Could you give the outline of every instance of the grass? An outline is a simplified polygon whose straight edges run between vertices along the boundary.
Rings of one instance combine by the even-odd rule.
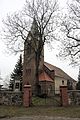
[[[80,118],[80,106],[75,107],[77,106],[75,106],[71,107],[73,106],[69,107],[37,107],[33,106],[33,107],[26,108],[22,106],[6,106],[0,105],[0,117],[8,117],[19,116],[17,117],[24,116],[34,116],[32,115],[37,116],[35,115],[39,116],[37,115],[48,116],[55,116],[66,117],[70,117],[73,118],[71,117],[75,118],[78,117],[76,118]]]
[[[43,106],[48,105],[54,106],[52,105],[56,106],[60,106],[60,102],[59,97],[55,97],[55,100],[53,97],[51,98],[52,97],[48,98],[50,97],[45,98],[37,97],[32,97],[32,102],[35,106],[39,105],[39,106],[43,105],[41,106],[45,105]]]

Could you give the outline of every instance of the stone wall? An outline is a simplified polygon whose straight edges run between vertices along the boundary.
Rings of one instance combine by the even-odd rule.
[[[23,101],[22,103],[22,92],[18,92],[8,91],[0,91],[0,105],[4,104],[5,105],[22,105]]]
[[[80,90],[68,90],[68,97],[69,105],[80,105]]]

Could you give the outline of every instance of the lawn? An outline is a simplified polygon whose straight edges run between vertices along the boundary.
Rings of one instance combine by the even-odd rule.
[[[0,105],[0,119],[2,117],[6,117],[21,116],[34,116],[32,115],[36,116],[40,115],[45,116],[58,116],[69,117],[73,118],[71,117],[75,118],[76,117],[80,118],[80,106],[70,107],[48,107],[50,106],[46,107],[41,106],[43,107],[35,107],[35,106],[27,108],[20,106],[6,106]]]

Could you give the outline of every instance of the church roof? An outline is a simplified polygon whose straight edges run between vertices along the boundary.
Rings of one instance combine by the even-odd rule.
[[[39,81],[48,81],[46,82],[50,81],[48,82],[53,82],[53,78],[52,80],[45,71],[43,72],[39,75]]]
[[[44,64],[50,71],[54,70],[55,74],[55,76],[64,78],[68,80],[72,80],[76,82],[73,78],[72,78],[66,73],[61,69],[57,67],[46,62],[44,62]]]

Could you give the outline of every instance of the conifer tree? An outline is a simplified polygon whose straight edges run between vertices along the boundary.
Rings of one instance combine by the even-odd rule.
[[[20,85],[21,83],[20,89],[22,89],[22,73],[23,69],[22,62],[22,56],[20,54],[20,57],[16,65],[15,66],[14,70],[13,71],[11,74],[10,85],[10,89],[11,87],[12,91],[14,86],[15,80],[20,80]]]

